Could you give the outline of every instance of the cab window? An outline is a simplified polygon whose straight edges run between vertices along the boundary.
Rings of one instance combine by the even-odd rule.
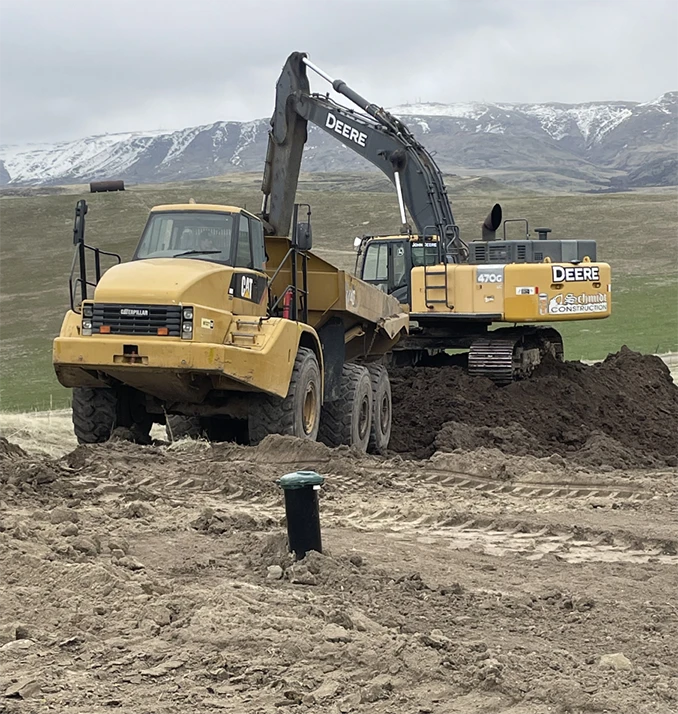
[[[407,272],[406,249],[404,243],[392,243],[393,269],[393,277],[392,290],[403,286],[407,284],[408,270]]]
[[[252,251],[250,239],[250,221],[246,215],[241,214],[239,218],[239,227],[237,248],[236,253],[235,266],[249,268],[253,268]]]
[[[438,254],[438,244],[432,242],[430,243],[413,243],[411,248],[412,262],[413,267],[436,264],[440,262]]]
[[[261,222],[253,218],[250,218],[250,232],[252,249],[253,267],[256,269],[262,269],[266,259],[264,243],[264,237],[263,226]]]
[[[206,260],[230,264],[231,257],[234,216],[229,213],[193,211],[170,211],[152,213],[145,228],[133,259],[144,259],[166,257],[182,257]]]
[[[363,271],[363,280],[377,285],[380,289],[387,290],[388,286],[388,256],[389,248],[388,243],[374,243],[368,247],[365,257]]]

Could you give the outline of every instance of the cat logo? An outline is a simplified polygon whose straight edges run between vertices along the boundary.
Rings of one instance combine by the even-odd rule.
[[[241,297],[245,299],[252,299],[253,278],[248,276],[242,276],[241,281]]]

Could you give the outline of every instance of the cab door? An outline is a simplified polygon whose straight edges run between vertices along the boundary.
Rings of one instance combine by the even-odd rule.
[[[402,303],[408,303],[410,295],[410,279],[411,265],[410,242],[405,240],[375,240],[367,245],[362,266],[362,280],[375,286],[398,299]]]

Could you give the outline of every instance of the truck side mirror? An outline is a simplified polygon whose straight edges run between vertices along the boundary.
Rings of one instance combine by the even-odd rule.
[[[84,199],[78,201],[76,205],[73,233],[73,241],[74,245],[78,245],[80,243],[84,243],[85,223],[85,216],[89,210],[86,202]]]
[[[298,249],[302,251],[309,251],[312,247],[312,231],[310,222],[299,222],[297,225],[295,240],[295,244]]]

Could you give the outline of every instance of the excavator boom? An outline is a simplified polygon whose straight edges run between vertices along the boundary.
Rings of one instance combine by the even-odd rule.
[[[379,168],[395,185],[399,199],[403,232],[409,232],[404,208],[408,209],[418,234],[422,236],[440,236],[444,242],[446,259],[452,262],[462,262],[467,254],[456,227],[442,174],[431,156],[402,122],[385,110],[366,100],[342,81],[333,79],[310,62],[304,53],[294,53],[288,58],[276,87],[276,102],[271,124],[262,188],[264,195],[262,213],[271,233],[287,235],[290,229],[291,213],[301,165],[303,147],[307,138],[307,125],[309,121],[341,142]],[[328,97],[310,93],[306,67],[311,68],[332,84],[333,88],[356,105],[361,112],[337,104]]]

